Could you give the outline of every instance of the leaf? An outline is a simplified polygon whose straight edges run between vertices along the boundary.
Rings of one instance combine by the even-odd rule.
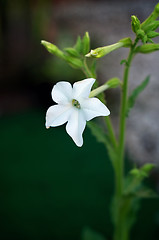
[[[82,232],[82,240],[106,240],[103,236],[95,231],[90,229],[91,228],[86,227],[88,228],[84,228]]]
[[[97,141],[104,144],[106,146],[109,156],[110,159],[114,167],[115,167],[115,163],[117,159],[118,156],[117,155],[115,150],[111,144],[111,143],[108,136],[107,135],[100,126],[98,126],[95,122],[91,121],[87,122],[87,125],[90,129],[92,133],[96,138]]]
[[[141,92],[145,89],[149,82],[150,78],[150,76],[147,76],[145,80],[137,87],[133,90],[132,94],[129,96],[127,106],[126,116],[128,117],[129,112],[132,107],[134,106],[136,99]]]
[[[122,59],[120,63],[120,65],[126,64],[125,65],[127,64],[127,60],[126,59]]]
[[[96,138],[97,141],[106,145],[107,144],[106,133],[104,133],[103,129],[94,122],[93,121],[89,121],[88,123],[87,121],[87,125],[90,129],[92,133]]]
[[[157,193],[156,193],[151,189],[145,186],[142,186],[141,189],[140,188],[137,192],[136,190],[135,196],[139,198],[158,198],[159,197]]]

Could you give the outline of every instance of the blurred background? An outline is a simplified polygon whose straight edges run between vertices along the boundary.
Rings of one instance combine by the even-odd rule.
[[[71,68],[67,64],[48,53],[40,43],[42,39],[54,43],[61,48],[73,46],[78,35],[83,36],[87,30],[91,36],[91,48],[114,43],[125,37],[134,37],[130,27],[131,15],[137,15],[142,22],[152,11],[157,1],[139,1],[69,0],[13,0],[0,0],[0,217],[1,221],[0,228],[0,240],[30,240],[34,239],[43,240],[92,240],[91,231],[99,232],[109,240],[112,235],[112,226],[109,207],[113,191],[113,172],[105,149],[102,144],[98,143],[87,128],[84,134],[84,144],[83,148],[77,148],[65,131],[65,126],[45,130],[45,114],[48,107],[52,105],[51,92],[53,86],[57,81],[64,80],[72,82],[83,79],[84,75],[80,72]],[[150,85],[138,100],[128,122],[127,141],[127,170],[130,164],[150,162],[159,163],[159,128],[158,124],[159,114],[158,96],[159,86],[158,71],[159,57],[158,52],[147,56],[140,56],[135,59],[132,68],[130,79],[130,91],[143,80],[146,76],[151,74],[151,80]],[[138,219],[132,231],[132,239],[138,240],[159,239],[159,203],[158,199],[145,200],[142,203],[142,207],[138,215]],[[121,49],[112,53],[106,58],[101,59],[98,68],[98,76],[101,83],[112,77],[122,77],[123,68],[120,64],[121,60],[127,56],[127,49]],[[111,110],[114,124],[117,125],[119,90],[114,90],[107,93],[108,106]],[[158,169],[150,177],[150,183],[156,192],[159,188],[159,180]]]

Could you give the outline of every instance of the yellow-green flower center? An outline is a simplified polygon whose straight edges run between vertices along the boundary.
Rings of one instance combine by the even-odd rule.
[[[80,109],[81,107],[79,102],[75,99],[72,100],[72,105],[77,108]]]

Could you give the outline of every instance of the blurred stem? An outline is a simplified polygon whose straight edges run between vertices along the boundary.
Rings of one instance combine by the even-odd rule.
[[[113,146],[114,146],[115,150],[117,147],[117,142],[114,131],[111,121],[110,117],[108,116],[106,116],[105,119],[106,124],[109,132],[109,136]]]
[[[95,76],[94,75],[90,70],[88,66],[86,61],[86,57],[84,57],[83,64],[83,69],[82,69],[85,75],[89,78],[94,78]]]
[[[125,219],[122,216],[122,212],[121,207],[123,198],[123,194],[124,174],[124,161],[125,141],[125,137],[126,119],[127,99],[128,80],[131,63],[134,55],[134,50],[138,41],[138,39],[136,39],[134,43],[131,47],[130,50],[125,66],[123,80],[123,85],[121,97],[120,121],[119,130],[119,142],[118,153],[118,157],[116,161],[115,173],[116,181],[116,187],[115,194],[116,204],[115,229],[114,240],[128,240],[128,234],[124,233],[128,230],[123,227]]]

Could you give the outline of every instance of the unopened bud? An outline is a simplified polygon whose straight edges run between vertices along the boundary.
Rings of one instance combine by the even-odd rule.
[[[138,18],[134,15],[132,17],[131,15],[132,23],[131,21],[132,30],[136,33],[140,28],[140,22]]]
[[[115,50],[119,49],[117,48],[126,47],[130,47],[132,43],[130,38],[126,38],[122,39],[118,42],[114,44],[102,47],[100,47],[90,51],[91,52],[84,56],[89,57],[100,58]]]
[[[49,52],[63,59],[64,59],[64,55],[65,56],[63,52],[55,45],[46,41],[42,40],[41,43]]]
[[[144,45],[137,47],[135,51],[137,53],[149,53],[159,50],[159,44],[144,44]]]

